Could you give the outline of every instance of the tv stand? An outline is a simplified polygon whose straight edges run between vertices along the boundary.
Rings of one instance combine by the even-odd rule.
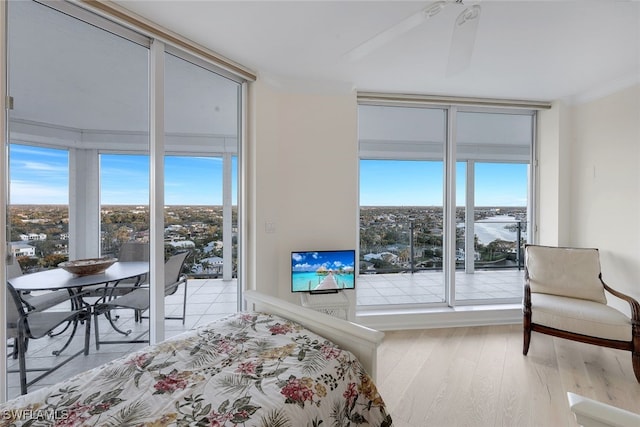
[[[301,300],[302,306],[345,320],[349,320],[349,313],[350,303],[344,292],[337,292],[333,293],[301,293]]]

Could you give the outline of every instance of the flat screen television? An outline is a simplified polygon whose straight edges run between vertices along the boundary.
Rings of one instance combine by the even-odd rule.
[[[332,251],[299,251],[291,253],[291,280],[292,292],[333,293],[345,289],[355,289],[355,250],[334,250]]]

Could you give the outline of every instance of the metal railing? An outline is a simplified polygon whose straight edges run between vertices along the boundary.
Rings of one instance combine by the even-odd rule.
[[[443,270],[443,235],[438,223],[410,220],[387,222],[377,221],[361,225],[360,258],[360,274],[415,272],[426,270]],[[526,220],[493,221],[474,221],[474,269],[523,269],[523,246],[526,240]],[[463,222],[456,227],[456,264],[458,269],[464,269],[466,256],[464,235],[465,229]],[[486,241],[491,234],[500,236],[490,241]]]

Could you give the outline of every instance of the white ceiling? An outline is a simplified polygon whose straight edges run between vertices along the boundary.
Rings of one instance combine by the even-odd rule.
[[[482,9],[470,66],[458,74],[447,75],[446,69],[455,18],[465,7],[451,3],[440,13],[409,31],[400,35],[358,60],[348,59],[348,51],[432,3],[423,1],[178,1],[138,0],[134,1],[115,1],[124,7],[254,70],[258,75],[284,90],[333,92],[350,90],[547,100],[565,99],[571,101],[602,94],[640,81],[640,3],[635,1],[481,1]]]

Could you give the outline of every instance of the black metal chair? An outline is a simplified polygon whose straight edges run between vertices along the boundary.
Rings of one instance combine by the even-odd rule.
[[[132,332],[131,330],[123,331],[114,324],[110,312],[117,308],[126,308],[135,310],[136,314],[135,320],[137,321],[143,318],[139,314],[149,309],[150,305],[150,292],[147,286],[142,287],[138,286],[131,289],[131,291],[121,296],[111,299],[109,294],[102,302],[94,303],[93,313],[94,317],[96,350],[101,343],[146,342],[148,340],[139,340],[140,337],[126,341],[100,341],[99,332],[98,316],[105,314],[111,325],[117,332],[127,336]],[[187,276],[182,273],[183,268],[190,251],[186,251],[171,256],[165,263],[165,296],[172,295],[176,292],[180,285],[184,283],[183,309],[181,317],[170,316],[164,317],[167,319],[182,320],[183,325],[185,323],[186,315],[187,283]],[[116,290],[121,286],[115,286]]]
[[[19,294],[11,284],[7,283],[8,296],[7,301],[7,338],[14,338],[14,351],[19,361],[19,370],[7,370],[11,373],[19,373],[20,377],[21,394],[26,394],[28,387],[59,368],[70,361],[81,353],[89,355],[90,331],[91,320],[89,310],[81,309],[66,311],[29,311],[25,305]],[[58,356],[68,347],[72,340],[78,327],[78,323],[84,321],[85,326],[84,349],[73,354],[51,368],[26,368],[26,356],[28,340],[39,339],[49,335],[56,328],[66,322],[70,322],[73,326],[69,337],[61,349],[53,351],[53,355]],[[27,382],[27,372],[34,372],[39,371],[44,373]],[[68,294],[67,299],[74,298]]]

